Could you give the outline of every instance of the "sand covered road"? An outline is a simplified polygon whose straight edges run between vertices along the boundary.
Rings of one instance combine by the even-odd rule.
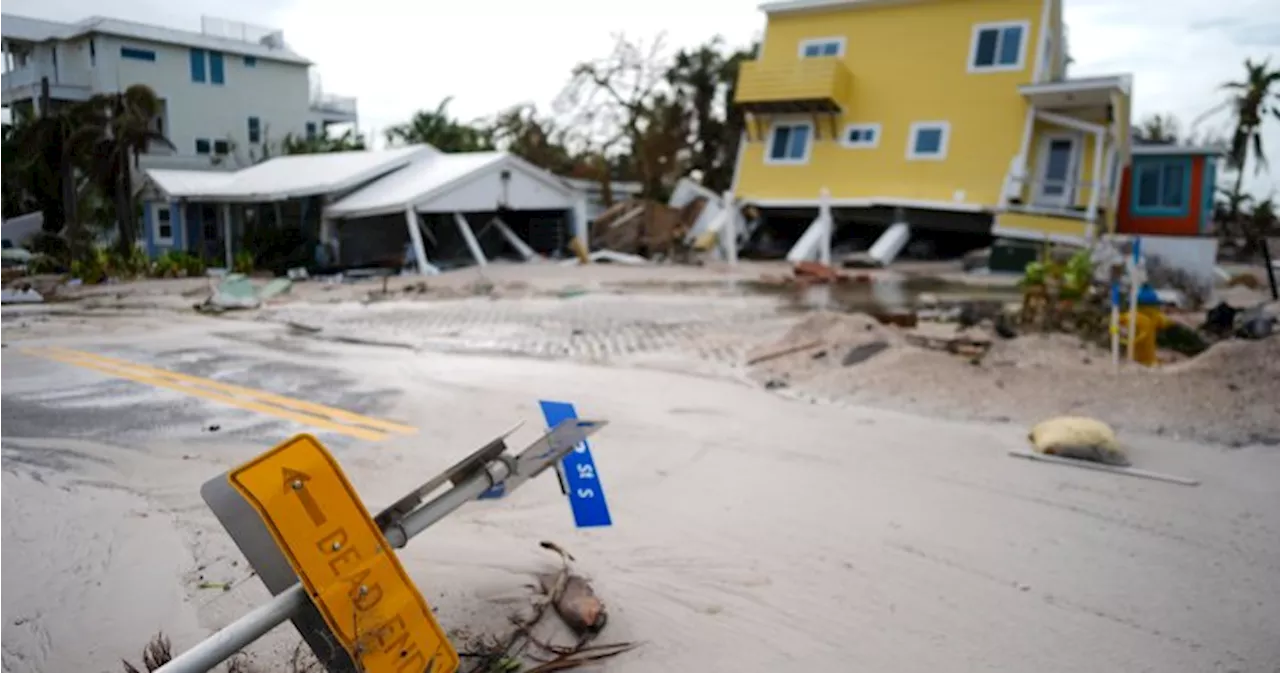
[[[538,398],[571,399],[582,413],[611,421],[593,446],[616,526],[578,532],[553,481],[531,483],[506,500],[470,505],[411,543],[401,556],[445,627],[457,635],[503,628],[511,596],[553,560],[536,543],[553,539],[573,552],[612,612],[607,640],[643,640],[646,645],[607,664],[610,671],[795,669],[802,670],[1273,671],[1280,662],[1280,507],[1280,452],[1262,447],[1227,450],[1144,435],[1126,435],[1141,467],[1200,478],[1202,486],[1189,488],[1012,460],[1004,452],[1024,445],[1025,426],[943,420],[894,412],[787,400],[746,383],[663,371],[615,368],[546,360],[432,353],[301,341],[275,326],[175,321],[166,330],[68,339],[67,343],[177,368],[215,361],[202,374],[239,379],[273,366],[280,375],[254,380],[316,395],[341,388],[348,402],[377,393],[361,411],[412,421],[420,436],[374,445],[324,436],[371,508],[377,508],[518,420],[528,421],[512,441],[516,446],[536,435]],[[118,557],[141,536],[157,548],[155,564],[101,562],[103,552],[85,544],[80,568],[11,561],[10,553],[38,550],[47,509],[20,504],[41,497],[33,485],[5,476],[5,585],[55,586],[70,601],[42,603],[39,594],[17,592],[26,603],[45,607],[44,618],[71,624],[74,610],[95,614],[107,599],[86,588],[176,576],[180,594],[129,609],[130,620],[49,638],[48,649],[80,654],[81,670],[112,670],[158,627],[188,619],[214,629],[263,597],[254,581],[242,582],[215,600],[196,586],[196,575],[238,581],[231,548],[197,498],[200,482],[297,429],[286,423],[251,424],[251,415],[162,392],[144,393],[33,361],[11,368],[12,342],[5,356],[5,470],[27,471],[12,456],[11,409],[55,413],[88,442],[127,441],[127,449],[102,450],[106,465],[72,464],[61,479],[110,480],[130,493],[112,507],[92,507],[88,490],[70,498],[81,518],[109,517]],[[117,400],[111,414],[154,419],[156,404],[180,404],[180,425],[108,424],[113,440],[80,423],[108,398]],[[285,627],[258,650],[262,664],[274,664],[294,639]],[[4,594],[6,662],[13,633],[11,589]],[[234,433],[201,439],[199,425],[217,420]],[[120,516],[145,502],[146,518]]]

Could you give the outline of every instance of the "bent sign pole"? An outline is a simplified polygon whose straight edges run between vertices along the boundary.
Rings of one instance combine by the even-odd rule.
[[[371,519],[333,458],[314,438],[302,434],[203,486],[202,494],[273,595],[272,599],[157,669],[158,673],[205,673],[286,620],[291,620],[329,671],[398,671],[412,663],[419,670],[449,673],[457,668],[457,656],[392,550],[491,488],[505,484],[510,490],[554,464],[605,424],[601,421],[565,420],[517,455],[506,455],[505,434],[397,501],[393,506]],[[448,481],[453,487],[424,504],[420,504]]]

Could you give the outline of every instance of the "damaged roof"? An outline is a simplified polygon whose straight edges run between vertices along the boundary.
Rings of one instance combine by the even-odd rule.
[[[456,154],[438,153],[424,158],[342,199],[326,208],[326,215],[342,218],[366,217],[401,212],[411,207],[420,212],[485,212],[504,207],[516,210],[554,210],[571,208],[581,195],[554,175],[506,152],[469,152]]]
[[[422,144],[386,149],[282,156],[233,172],[169,169],[151,169],[146,172],[149,179],[166,197],[175,200],[218,202],[267,202],[318,195],[335,194],[351,190],[406,166],[417,159],[439,153],[433,146]]]

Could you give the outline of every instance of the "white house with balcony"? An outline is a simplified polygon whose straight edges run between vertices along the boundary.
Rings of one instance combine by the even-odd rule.
[[[96,94],[119,92],[138,83],[152,88],[162,101],[162,112],[155,121],[157,129],[173,142],[175,149],[157,147],[141,160],[144,167],[233,169],[254,163],[268,144],[276,145],[288,134],[305,137],[320,134],[331,124],[357,124],[356,99],[323,94],[312,82],[310,61],[287,47],[280,31],[205,17],[198,32],[94,16],[74,23],[55,22],[4,13],[0,25],[4,72],[0,100],[14,119],[40,112],[43,81],[47,81],[50,107],[87,99]]]

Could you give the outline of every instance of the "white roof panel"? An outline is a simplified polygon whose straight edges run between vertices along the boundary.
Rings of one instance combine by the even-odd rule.
[[[159,188],[171,198],[220,202],[262,202],[336,193],[352,189],[407,165],[416,159],[439,153],[430,145],[411,145],[388,149],[281,156],[232,173],[154,169],[147,172]]]
[[[188,198],[192,196],[226,191],[235,173],[203,170],[165,169],[150,169],[145,172],[157,188],[173,199]]]
[[[503,152],[471,152],[452,154],[437,154],[415,162],[404,169],[386,177],[329,206],[325,212],[340,217],[367,216],[400,211],[479,171],[503,161],[508,155]]]

